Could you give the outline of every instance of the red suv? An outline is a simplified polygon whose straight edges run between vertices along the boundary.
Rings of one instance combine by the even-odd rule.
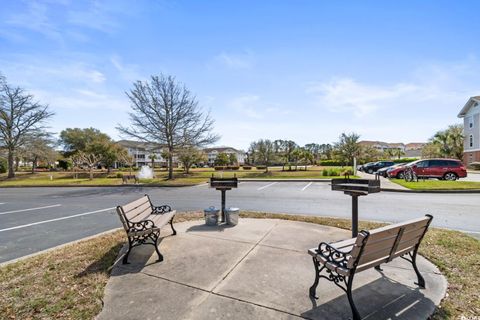
[[[444,180],[449,180],[453,181],[459,178],[463,178],[467,176],[467,172],[466,169],[461,161],[454,159],[430,159],[426,160],[417,160],[407,165],[412,168],[418,177],[427,178],[436,178]],[[395,170],[388,171],[387,173],[390,178],[403,178],[403,172],[405,167],[400,167]]]

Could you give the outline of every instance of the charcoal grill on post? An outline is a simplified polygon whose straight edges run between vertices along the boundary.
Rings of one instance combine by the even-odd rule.
[[[238,180],[235,175],[233,178],[217,178],[213,176],[213,173],[210,179],[210,187],[221,191],[221,222],[225,222],[225,211],[226,195],[226,191],[238,187]]]
[[[332,179],[332,190],[337,191],[342,191],[346,194],[352,196],[352,237],[357,237],[358,231],[358,196],[365,196],[371,193],[375,193],[380,192],[380,180],[376,179],[375,180],[369,179],[351,179],[347,176],[343,179]]]

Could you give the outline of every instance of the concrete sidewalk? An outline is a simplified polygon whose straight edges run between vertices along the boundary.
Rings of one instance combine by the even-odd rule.
[[[201,220],[177,224],[178,235],[165,237],[159,246],[164,256],[164,261],[156,264],[153,246],[142,246],[132,249],[129,265],[115,264],[105,292],[104,307],[97,319],[309,319],[347,319],[352,317],[346,294],[329,281],[322,279],[317,290],[318,300],[309,299],[308,290],[314,279],[314,267],[306,249],[318,246],[319,241],[332,241],[349,238],[350,231],[307,223],[280,220],[260,219],[241,219],[237,227],[206,227]],[[418,266],[426,281],[427,289],[419,289],[414,283],[417,279],[410,264],[402,259],[396,259],[383,267],[383,272],[368,270],[355,275],[353,297],[361,315],[366,319],[426,319],[445,296],[447,283],[436,267],[420,256]]]
[[[383,190],[384,189],[390,191],[408,191],[411,190],[398,184],[390,181],[389,179],[379,176],[381,189]],[[365,179],[375,179],[375,174],[369,174],[364,172],[358,171],[357,170],[357,175],[362,178]]]

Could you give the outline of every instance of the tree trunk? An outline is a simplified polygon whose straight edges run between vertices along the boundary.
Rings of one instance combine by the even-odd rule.
[[[110,174],[111,172],[111,166],[107,166],[107,174]]]
[[[93,180],[93,166],[90,166],[89,171],[90,169],[90,176],[89,180]]]
[[[19,170],[19,165],[20,159],[19,157],[15,157],[15,171],[18,172]]]
[[[9,149],[8,152],[8,178],[12,178],[15,177],[14,162],[14,156],[13,152],[15,152],[11,149]]]
[[[173,155],[171,151],[170,150],[168,157],[168,179],[171,180],[173,179]]]
[[[35,172],[37,160],[37,157],[33,157],[35,158],[32,160],[32,174],[36,173]]]

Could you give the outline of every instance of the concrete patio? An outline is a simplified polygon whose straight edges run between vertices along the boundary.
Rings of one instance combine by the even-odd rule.
[[[163,262],[157,263],[153,246],[144,245],[133,249],[128,265],[116,264],[106,288],[103,309],[97,319],[302,319],[347,319],[352,316],[346,295],[332,283],[322,279],[317,290],[319,300],[311,300],[308,295],[308,289],[314,281],[314,268],[307,249],[317,246],[320,241],[328,242],[349,238],[350,232],[336,228],[300,222],[264,219],[241,219],[237,227],[207,227],[200,221],[181,223],[175,225],[178,232],[177,236],[166,236],[159,246],[164,258]],[[414,283],[417,279],[410,264],[402,259],[396,259],[383,267],[383,273],[372,269],[359,273],[355,276],[353,297],[363,319],[426,319],[445,296],[447,283],[436,267],[424,258],[419,257],[418,266],[426,281],[426,289],[419,289]],[[163,229],[164,235],[172,233],[168,227]]]

